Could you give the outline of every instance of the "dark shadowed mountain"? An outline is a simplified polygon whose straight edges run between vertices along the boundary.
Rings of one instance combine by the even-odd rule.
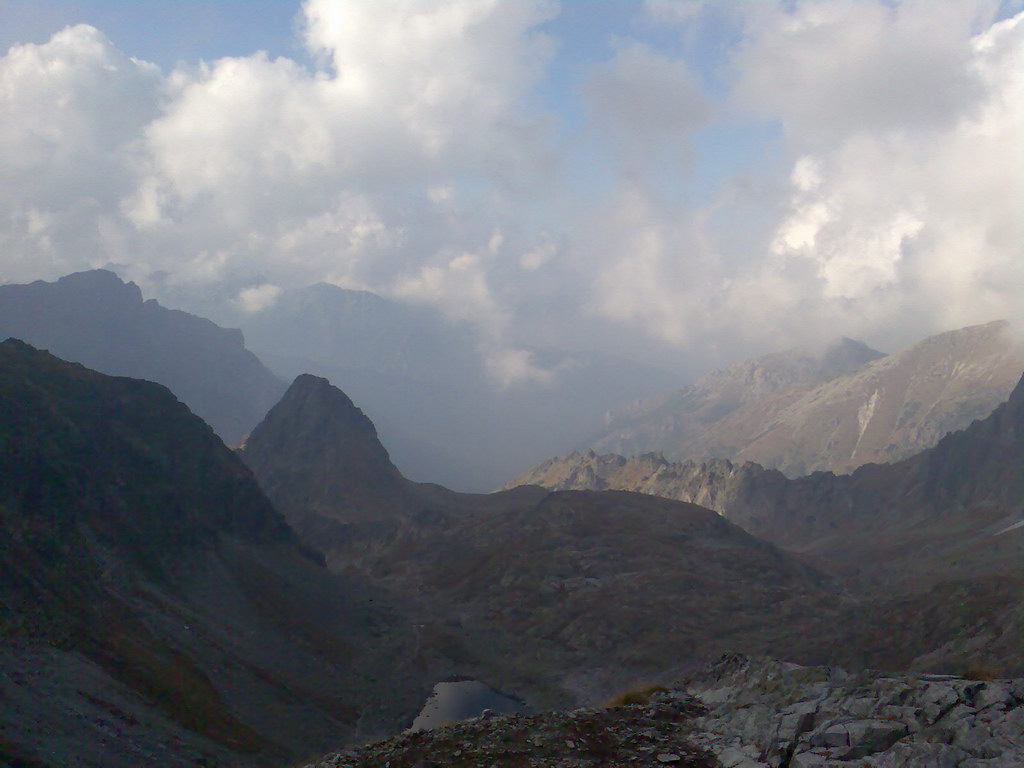
[[[357,576],[337,577],[322,567],[320,556],[302,544],[258,488],[250,472],[204,423],[159,384],[105,376],[10,339],[0,345],[0,733],[0,764],[40,766],[118,766],[282,765],[361,736],[392,732],[412,713],[430,682],[451,670],[432,649],[415,650],[413,627],[389,598]]]
[[[491,495],[466,495],[403,480],[394,470],[368,422],[347,397],[322,380],[301,376],[263,424],[254,430],[243,454],[263,487],[308,543],[326,552],[330,566],[340,572],[358,572],[398,594],[419,595],[437,623],[452,627],[470,649],[490,653],[487,681],[545,703],[596,701],[618,686],[663,674],[666,668],[692,665],[728,647],[775,654],[793,660],[904,668],[963,636],[963,629],[1010,611],[1017,586],[1001,590],[981,581],[894,596],[823,575],[823,569],[763,541],[703,507],[632,493],[552,493],[530,486]],[[957,665],[1008,637],[1002,632],[997,639],[931,657],[940,665]],[[459,671],[473,677],[485,664],[466,657]]]
[[[435,481],[461,490],[489,490],[542,457],[567,450],[589,438],[607,410],[629,400],[677,385],[675,376],[637,363],[595,353],[569,353],[556,350],[524,349],[534,363],[551,374],[542,380],[525,380],[505,386],[488,372],[482,360],[481,340],[430,309],[406,305],[363,291],[351,291],[323,283],[303,289],[284,292],[274,305],[245,319],[243,326],[250,347],[280,375],[290,380],[305,372],[329,378],[343,388],[375,422],[396,463],[411,479]]]
[[[297,377],[280,401],[252,433],[239,453],[255,474],[263,490],[299,534],[327,556],[329,562],[345,560],[364,543],[370,545],[389,536],[409,520],[453,513],[467,514],[485,510],[505,510],[542,497],[547,493],[537,488],[485,495],[456,493],[436,484],[416,483],[404,478],[379,440],[373,423],[344,393],[322,378],[306,374]]]
[[[219,327],[209,320],[160,306],[154,299],[144,301],[137,285],[121,281],[114,273],[102,269],[68,275],[52,283],[37,281],[27,285],[0,285],[0,338],[16,337],[67,360],[78,362],[103,373],[145,379],[164,384],[213,427],[227,444],[239,443],[286,388],[245,346],[241,331]]]
[[[378,438],[373,424],[342,391],[334,387],[325,379],[304,373],[295,380],[282,399],[256,428],[240,451],[244,460],[259,476],[262,487],[297,530],[312,537],[312,531],[324,525],[322,517],[342,525],[378,521],[409,513],[414,485],[401,476]]]
[[[848,472],[865,463],[899,461],[936,444],[942,436],[987,415],[1007,397],[1024,367],[1024,346],[1016,342],[1002,321],[932,336],[904,350],[884,357],[848,339],[815,358],[793,352],[766,356],[719,371],[678,392],[636,403],[614,416],[605,435],[589,444],[596,452],[634,456],[656,451],[673,460],[724,458],[736,461],[753,461],[793,477],[819,470]]]
[[[325,380],[302,375],[250,436],[241,454],[273,502],[308,543],[326,553],[331,567],[339,571],[357,570],[399,594],[420,595],[440,621],[454,622],[470,648],[487,649],[501,662],[501,685],[564,704],[681,658],[712,653],[730,644],[764,649],[777,634],[791,631],[778,617],[831,599],[829,580],[704,508],[633,494],[552,494],[533,487],[487,495],[459,494],[435,485],[411,483],[396,472],[366,416]]]

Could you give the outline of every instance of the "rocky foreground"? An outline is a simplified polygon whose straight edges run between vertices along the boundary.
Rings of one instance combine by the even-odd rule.
[[[487,713],[474,720],[401,736],[326,757],[306,768],[474,768],[511,767],[582,768],[586,766],[674,766],[678,768],[808,768],[820,766],[859,768],[1019,768],[1024,767],[1024,679],[986,681],[934,675],[892,675],[876,672],[849,673],[837,667],[803,667],[769,659],[727,654],[696,678],[680,686],[628,695],[615,707],[529,715],[494,716]]]

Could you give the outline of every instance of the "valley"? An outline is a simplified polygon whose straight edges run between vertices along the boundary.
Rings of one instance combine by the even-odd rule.
[[[1024,8],[1024,0],[167,0],[0,0],[0,768],[1024,768]]]
[[[413,724],[431,689],[465,684],[490,693],[462,700],[457,720],[492,702],[520,701],[533,712],[486,725],[488,734],[558,710],[576,712],[607,738],[632,740],[639,713],[601,714],[600,704],[629,687],[671,684],[682,702],[695,695],[691,682],[728,654],[814,667],[837,665],[856,674],[956,675],[989,668],[1002,676],[1024,676],[1023,615],[1024,384],[990,414],[902,461],[793,478],[750,461],[715,459],[674,462],[654,453],[629,458],[590,450],[547,461],[493,494],[471,494],[408,479],[393,462],[372,421],[346,393],[321,376],[300,374],[234,452],[165,387],[144,381],[103,375],[13,339],[0,344],[3,548],[0,560],[3,648],[2,758],[14,765],[77,759],[82,765],[129,768],[142,759],[170,766],[206,764],[279,765],[397,733]],[[884,358],[845,343],[837,364],[800,362],[810,388],[846,387],[847,367],[871,378]],[[741,749],[704,734],[671,747],[700,761]],[[773,382],[748,393],[754,404],[777,395]],[[720,721],[704,719],[701,733],[716,734]]]

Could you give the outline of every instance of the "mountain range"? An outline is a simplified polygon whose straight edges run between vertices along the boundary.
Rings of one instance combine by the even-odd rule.
[[[884,355],[846,338],[815,356],[799,350],[748,360],[712,373],[681,390],[633,404],[610,415],[605,433],[585,446],[598,452],[635,456],[657,451],[672,460],[723,458],[741,462],[750,460],[794,477],[820,470],[848,472],[866,463],[899,461],[936,444],[942,436],[989,414],[1009,394],[1024,368],[1024,346],[1011,335],[1007,323],[1000,321],[935,335],[894,354]]]
[[[351,291],[327,283],[283,292],[272,306],[239,319],[250,347],[278,374],[289,381],[306,372],[331,379],[359,404],[375,422],[396,463],[408,477],[468,491],[486,491],[545,456],[562,452],[592,437],[605,412],[635,398],[654,394],[676,385],[679,377],[661,370],[604,354],[524,347],[519,350],[542,373],[524,380],[503,383],[485,363],[488,344],[432,309],[408,305],[364,291]]]
[[[991,415],[943,438],[933,447],[895,464],[868,464],[845,476],[822,471],[794,479],[751,462],[737,463],[727,460],[670,462],[657,453],[630,458],[587,451],[548,461],[513,481],[510,486],[537,485],[554,490],[628,490],[704,504],[750,531],[790,550],[816,554],[835,568],[878,567],[882,555],[901,564],[907,578],[934,581],[963,574],[990,573],[1017,566],[1024,547],[1024,485],[1024,384],[1020,383]]]
[[[111,375],[127,376],[161,382],[216,430],[228,444],[236,444],[248,433],[286,388],[245,346],[241,331],[221,328],[209,320],[163,307],[153,299],[144,300],[137,284],[124,282],[109,270],[94,270],[67,275],[54,282],[37,281],[27,285],[0,285],[0,339],[15,337],[63,358]]]
[[[501,648],[501,683],[536,700],[560,703],[603,693],[632,676],[647,674],[671,656],[711,653],[723,643],[764,650],[773,631],[790,631],[776,617],[831,598],[834,589],[827,578],[703,508],[638,494],[549,493],[534,487],[484,495],[460,494],[439,486],[409,482],[394,468],[368,420],[344,394],[319,377],[300,376],[252,434],[241,453],[269,497],[296,531],[326,554],[329,566],[342,573],[354,570],[399,595],[420,596],[437,618],[454,623],[474,648]],[[721,618],[710,621],[705,610]]]
[[[437,619],[454,623],[471,648],[499,649],[498,681],[536,701],[592,701],[630,680],[648,678],[668,663],[693,664],[729,647],[803,661],[949,668],[982,657],[1018,670],[1023,660],[1016,645],[1021,588],[1019,509],[1004,508],[983,490],[1000,483],[1011,500],[1019,490],[1003,475],[1017,471],[1024,389],[987,421],[900,466],[861,469],[856,492],[846,496],[846,479],[822,472],[800,481],[748,464],[754,480],[737,486],[715,486],[712,472],[694,481],[706,501],[725,498],[736,504],[724,517],[690,503],[629,492],[552,492],[530,485],[491,495],[467,495],[405,480],[392,466],[366,417],[325,379],[299,377],[242,451],[258,480],[297,531],[322,549],[334,571],[359,573],[399,595],[418,595]],[[948,456],[983,480],[958,484]],[[720,472],[734,465],[711,464]]]
[[[0,765],[104,766],[280,765],[332,747],[342,740],[391,732],[399,728],[435,675],[448,674],[443,662],[422,680],[404,661],[411,658],[416,636],[405,610],[364,580],[330,574],[318,553],[299,541],[257,486],[250,472],[204,423],[159,384],[99,374],[11,339],[0,344],[0,641]]]
[[[729,649],[803,663],[946,672],[983,667],[1024,674],[1020,640],[1024,630],[1024,382],[988,416],[895,464],[866,464],[847,476],[823,471],[792,479],[776,469],[730,459],[674,462],[653,453],[632,458],[588,452],[549,462],[521,486],[490,494],[462,493],[407,478],[390,457],[371,418],[323,376],[300,374],[234,452],[165,385],[102,374],[12,339],[0,344],[0,663],[0,766],[281,765],[402,728],[435,682],[459,677],[483,681],[538,708],[598,703],[627,685],[684,676]],[[891,418],[887,392],[936,400],[926,411],[965,414],[972,393],[982,402],[1013,358],[1001,325],[938,336],[916,352],[884,356],[847,339],[820,354],[786,353],[701,385],[700,419],[780,404],[777,414],[853,386],[879,391],[863,434]],[[251,361],[239,335],[149,302],[110,273],[88,273],[30,287],[47,300],[56,284],[73,296],[124,294],[110,315],[82,313],[81,325],[101,329],[67,337],[86,348],[121,340],[113,318],[151,314],[134,360],[159,351],[157,328],[180,328],[182,346],[208,332]],[[4,306],[37,306],[19,289]],[[943,369],[957,354],[967,363]]]

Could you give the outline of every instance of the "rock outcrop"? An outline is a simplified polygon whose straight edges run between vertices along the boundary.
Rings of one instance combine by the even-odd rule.
[[[230,445],[239,443],[286,388],[245,346],[241,331],[219,327],[209,320],[160,306],[154,299],[144,301],[140,289],[133,282],[125,283],[109,270],[94,270],[66,276],[52,283],[37,281],[27,285],[0,285],[0,340],[13,336],[64,359],[77,362],[106,374],[151,380],[167,386]]]
[[[1003,321],[935,335],[901,351],[883,357],[846,339],[838,348],[847,351],[829,365],[812,366],[815,359],[792,354],[771,355],[714,372],[684,390],[634,404],[613,415],[604,435],[588,445],[598,452],[635,456],[655,451],[673,460],[724,458],[740,463],[752,461],[794,477],[818,471],[848,472],[867,463],[899,461],[935,445],[942,436],[989,414],[1010,392],[1024,367],[1024,347],[1011,334]]]
[[[669,768],[711,768],[718,766],[712,753],[698,746],[691,740],[694,719],[704,708],[691,697],[678,693],[674,695],[659,695],[643,706],[624,706],[611,709],[584,709],[548,712],[531,715],[496,716],[488,712],[476,719],[427,731],[420,731],[326,756],[304,768],[491,768],[495,766],[523,768],[582,768],[590,766],[665,766]]]
[[[296,378],[283,397],[257,426],[241,449],[241,456],[252,469],[264,490],[293,527],[309,539],[317,537],[328,519],[340,524],[379,521],[409,512],[412,485],[401,476],[378,438],[373,424],[349,398],[325,379],[306,374]],[[319,540],[321,546],[329,545],[329,541]]]
[[[621,698],[629,702],[601,709],[585,709],[526,716],[485,716],[430,731],[413,733],[329,756],[305,768],[348,768],[436,766],[479,768],[509,765],[554,768],[651,765],[706,768],[1020,768],[1024,765],[1024,678],[982,681],[948,676],[887,674],[868,671],[849,673],[839,667],[803,667],[763,657],[753,658],[729,653],[692,680],[671,687],[638,690]]]
[[[932,675],[895,675],[866,671],[851,674],[838,667],[802,667],[765,658],[752,659],[730,653],[685,688],[708,709],[695,719],[694,742],[715,754],[722,768],[807,768],[823,766],[858,768],[982,768],[1017,768],[1024,765],[1024,679],[978,680]]]

